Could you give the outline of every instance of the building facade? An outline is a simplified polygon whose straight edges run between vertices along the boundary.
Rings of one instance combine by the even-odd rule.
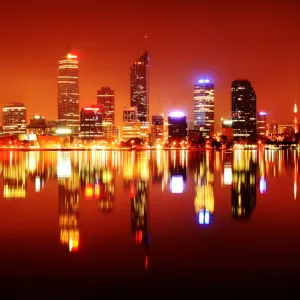
[[[47,130],[47,126],[46,121],[44,117],[40,115],[34,115],[32,119],[30,119],[30,122],[28,126],[27,124],[27,132],[30,133],[37,134],[39,135],[46,134]]]
[[[173,112],[175,113],[171,113],[168,117],[168,125],[169,139],[168,137],[169,142],[177,142],[186,141],[187,137],[187,126],[186,117],[183,113],[179,112]]]
[[[137,120],[137,108],[135,107],[126,107],[125,109],[124,107],[123,114],[123,122],[133,122]]]
[[[66,127],[71,129],[72,133],[77,134],[79,131],[80,120],[79,99],[78,72],[78,63],[77,56],[70,53],[65,53],[59,61],[58,76],[58,125],[62,127]]]
[[[115,95],[114,90],[113,90],[109,87],[102,87],[101,89],[97,91],[97,104],[105,108],[103,113],[102,120],[103,138],[109,140],[113,139],[114,137],[115,115]]]
[[[165,129],[166,125],[164,120],[164,116],[162,115],[154,115],[153,117],[152,115],[151,133],[150,140],[152,143],[159,142],[163,142],[165,138]]]
[[[198,81],[198,84],[194,85],[194,124],[201,132],[203,137],[212,137],[214,134],[214,84],[208,79],[202,79]]]
[[[11,102],[4,107],[2,108],[3,116],[3,134],[15,134],[26,133],[27,127],[27,117],[26,108],[23,103],[15,102]]]
[[[255,142],[257,137],[256,118],[256,94],[249,80],[236,80],[232,82],[231,92],[232,94],[232,124],[234,140],[237,141],[242,140],[246,140],[251,142]]]
[[[265,138],[266,136],[267,125],[266,122],[267,113],[265,112],[260,112],[258,113],[257,122],[257,137],[260,138]]]
[[[99,139],[103,137],[102,124],[102,117],[104,110],[105,109],[101,106],[97,105],[92,105],[92,106],[84,108],[81,109],[80,124],[80,137],[84,140],[94,140]]]
[[[143,55],[136,61],[134,63],[131,67],[130,78],[130,97],[131,101],[129,105],[137,107],[137,120],[144,122],[149,122],[149,70],[149,60],[148,51],[145,51]]]

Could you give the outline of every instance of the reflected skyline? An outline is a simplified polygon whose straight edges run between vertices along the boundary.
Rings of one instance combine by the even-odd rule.
[[[52,181],[57,182],[59,217],[59,239],[62,245],[72,251],[80,250],[79,244],[80,236],[80,211],[81,201],[92,201],[100,212],[112,214],[117,208],[123,192],[115,193],[120,182],[123,190],[129,196],[130,204],[130,230],[134,237],[135,242],[148,247],[150,242],[150,217],[149,212],[152,200],[158,193],[165,197],[180,195],[186,199],[192,199],[184,195],[193,189],[193,203],[188,200],[189,206],[197,216],[197,224],[202,225],[212,224],[215,212],[219,204],[215,200],[216,178],[220,178],[220,186],[225,189],[230,188],[231,192],[226,198],[231,205],[231,214],[233,219],[249,219],[255,211],[258,195],[266,196],[270,192],[268,183],[278,177],[283,178],[290,174],[290,184],[286,188],[296,202],[297,198],[298,170],[299,156],[297,151],[250,151],[236,150],[231,153],[225,152],[191,152],[184,150],[174,150],[170,151],[157,150],[153,151],[50,151],[43,152],[27,151],[22,152],[4,151],[0,153],[0,181],[4,200],[27,200],[28,192],[38,194],[43,192]]]

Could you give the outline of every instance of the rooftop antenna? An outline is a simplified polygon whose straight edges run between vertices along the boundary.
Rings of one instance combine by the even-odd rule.
[[[144,41],[145,51],[147,51],[147,35],[144,36]]]

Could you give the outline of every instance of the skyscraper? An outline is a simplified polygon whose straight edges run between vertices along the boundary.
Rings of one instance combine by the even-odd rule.
[[[187,137],[187,127],[186,116],[181,112],[173,112],[168,116],[168,120],[169,138],[168,136],[169,142],[176,142],[186,141]]]
[[[134,63],[131,67],[130,82],[130,97],[131,101],[130,106],[137,106],[137,120],[144,122],[149,122],[149,87],[148,89],[149,81],[148,70],[149,66],[149,62],[148,51],[145,51],[143,55],[136,61]]]
[[[26,133],[26,125],[27,127],[26,120],[26,108],[23,103],[13,102],[12,102],[8,104],[2,109],[3,115],[3,133],[6,134],[13,134]]]
[[[232,82],[232,86],[231,90],[232,94],[232,124],[234,140],[238,140],[242,139],[254,142],[256,139],[256,95],[254,90],[249,80],[236,80]]]
[[[258,138],[262,138],[266,137],[266,119],[267,113],[265,112],[260,112],[258,113],[257,122],[257,136]]]
[[[97,91],[97,104],[103,107],[104,109],[103,115],[102,118],[102,122],[103,138],[106,139],[112,139],[114,135],[115,115],[115,95],[113,90],[109,87],[101,87],[101,89]]]
[[[86,140],[97,139],[102,138],[103,134],[102,125],[102,117],[104,110],[103,106],[97,105],[92,105],[92,106],[84,108],[81,109],[80,124],[80,136],[81,138]]]
[[[77,56],[67,52],[62,57],[59,61],[58,78],[58,125],[61,126],[70,128],[72,131],[72,133],[78,133],[79,131],[80,116],[79,105],[79,98],[78,75],[78,63]]]
[[[198,84],[194,85],[194,125],[198,127],[201,132],[203,137],[209,137],[214,135],[214,84],[208,79],[202,79],[198,81]]]

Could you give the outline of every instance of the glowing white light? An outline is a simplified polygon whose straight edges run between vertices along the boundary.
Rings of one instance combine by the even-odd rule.
[[[60,178],[70,178],[71,174],[71,162],[70,153],[65,152],[67,153],[62,153],[58,156],[57,167],[57,176]]]
[[[170,113],[170,116],[173,117],[183,117],[184,115],[184,113],[179,111],[174,112]]]
[[[200,210],[199,214],[199,218],[198,220],[199,224],[209,224],[210,222],[210,216],[209,211]]]
[[[172,176],[171,181],[171,189],[172,193],[182,193],[183,191],[183,176]]]

